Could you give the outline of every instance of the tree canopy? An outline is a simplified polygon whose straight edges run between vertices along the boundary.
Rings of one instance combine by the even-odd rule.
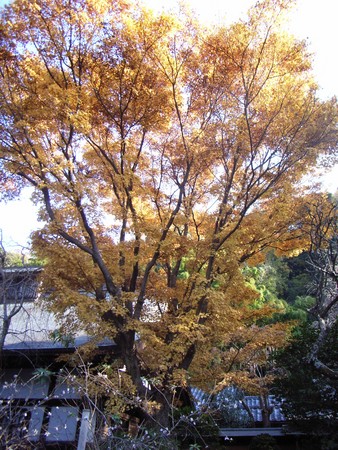
[[[245,281],[241,269],[244,262],[251,263],[264,260],[264,251],[271,248],[287,253],[304,247],[308,239],[301,226],[307,192],[301,182],[318,160],[335,152],[337,140],[337,106],[335,100],[323,102],[318,99],[305,44],[282,31],[280,24],[290,2],[281,0],[262,0],[249,13],[248,18],[226,27],[205,30],[190,16],[157,15],[128,1],[58,0],[17,0],[2,10],[0,34],[0,181],[6,195],[16,194],[25,183],[35,187],[34,200],[41,205],[41,217],[47,224],[34,237],[35,252],[47,262],[44,274],[45,283],[52,292],[48,302],[69,332],[80,327],[98,339],[105,337],[113,338],[119,349],[122,361],[139,396],[145,398],[144,376],[154,388],[153,399],[162,405],[160,421],[166,416],[164,397],[173,395],[170,385],[185,386],[193,363],[217,342],[226,341],[244,327],[250,328],[265,312],[250,308],[258,292]]]

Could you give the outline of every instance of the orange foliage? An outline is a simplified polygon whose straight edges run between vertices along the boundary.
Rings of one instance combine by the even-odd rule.
[[[61,317],[67,312],[67,327],[79,327],[92,334],[112,337],[120,347],[122,358],[134,383],[139,387],[141,374],[164,383],[187,372],[196,356],[206,363],[213,355],[204,351],[218,341],[229,342],[239,333],[246,342],[250,341],[248,334],[281,344],[286,334],[276,326],[257,330],[246,322],[248,307],[256,295],[244,282],[240,271],[243,261],[259,262],[269,247],[288,253],[304,247],[306,240],[301,228],[302,206],[307,196],[299,181],[322,155],[336,145],[336,105],[334,101],[323,103],[317,99],[305,45],[282,33],[279,28],[279,13],[285,10],[283,1],[265,0],[252,10],[247,22],[241,21],[229,27],[202,31],[197,23],[188,17],[158,16],[127,1],[57,0],[16,0],[2,12],[2,26],[7,28],[2,41],[0,76],[0,170],[14,175],[35,187],[37,200],[41,205],[41,217],[48,223],[34,238],[35,250],[46,259],[45,284],[54,290],[48,305]],[[240,353],[242,366],[249,364],[251,348],[249,344]],[[230,352],[224,356],[227,361],[233,357]]]

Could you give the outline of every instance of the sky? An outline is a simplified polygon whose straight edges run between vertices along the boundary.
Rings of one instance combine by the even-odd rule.
[[[298,0],[297,5],[291,14],[288,26],[290,32],[300,39],[306,39],[310,51],[313,55],[313,67],[315,76],[321,88],[320,95],[324,100],[338,94],[338,60],[337,56],[338,34],[338,28],[336,22],[338,15],[338,0]],[[19,246],[27,246],[29,241],[29,234],[35,229],[42,226],[36,219],[38,209],[32,205],[29,199],[31,194],[30,190],[24,190],[21,200],[16,200],[6,203],[0,203],[0,228],[4,242],[8,251],[17,250]],[[229,23],[236,20],[244,15],[248,8],[255,4],[257,0],[190,0],[190,6],[194,9],[201,20],[208,24],[216,24]],[[326,189],[334,193],[338,188],[338,165],[323,178]],[[171,9],[177,2],[173,0],[146,0],[147,5],[156,10]],[[0,0],[0,7],[8,2]]]

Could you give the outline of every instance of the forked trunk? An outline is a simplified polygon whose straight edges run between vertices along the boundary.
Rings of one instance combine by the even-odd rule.
[[[134,337],[133,332],[120,333],[115,340],[121,352],[121,358],[124,362],[126,371],[131,378],[136,388],[138,398],[143,402],[138,406],[135,401],[135,408],[132,414],[139,418],[139,423],[147,424],[147,426],[158,428],[169,428],[172,406],[173,395],[169,387],[165,389],[149,385],[142,376],[141,363],[138,357],[134,342]]]

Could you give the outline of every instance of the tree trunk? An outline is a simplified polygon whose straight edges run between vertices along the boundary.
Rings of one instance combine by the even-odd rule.
[[[262,415],[263,427],[271,427],[271,425],[270,416],[273,410],[273,406],[269,406],[269,402],[268,395],[263,394],[259,396],[261,409]]]
[[[151,414],[151,421],[155,427],[157,427],[165,429],[169,429],[172,421],[173,405],[173,396],[172,392],[168,389],[160,389],[154,388],[156,389],[153,393],[151,397],[152,401],[156,402],[157,406],[156,410]]]
[[[6,337],[8,333],[10,325],[10,319],[6,319],[4,318],[2,322],[2,328],[0,334],[0,353],[1,351],[2,353],[6,338]]]
[[[134,331],[128,331],[130,332],[120,333],[116,336],[115,341],[121,353],[121,358],[125,366],[126,371],[131,378],[136,388],[137,396],[143,401],[140,407],[135,401],[135,409],[130,411],[130,415],[134,415],[139,418],[141,423],[145,423],[156,428],[169,428],[173,395],[170,388],[166,388],[162,386],[157,387],[146,384],[142,378],[141,364],[134,344]]]

